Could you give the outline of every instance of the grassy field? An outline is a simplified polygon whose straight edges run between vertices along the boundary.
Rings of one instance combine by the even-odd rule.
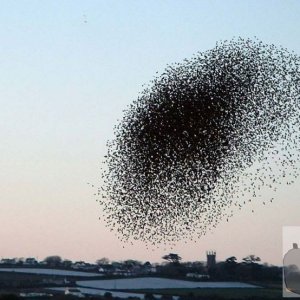
[[[271,288],[262,288],[258,289],[248,288],[222,288],[214,289],[210,288],[192,289],[151,289],[135,290],[131,290],[132,292],[136,292],[144,294],[148,293],[155,294],[167,295],[180,296],[189,296],[192,298],[192,294],[195,296],[207,297],[207,299],[232,299],[236,300],[241,299],[249,299],[253,298],[262,299],[268,299],[273,300],[278,299],[282,299],[282,289],[277,287]]]
[[[142,294],[150,293],[153,294],[180,296],[185,296],[189,299],[193,299],[192,294],[197,297],[201,297],[201,299],[210,300],[218,299],[231,300],[244,300],[249,299],[261,300],[259,299],[273,300],[282,299],[282,286],[281,282],[264,283],[258,282],[248,282],[251,284],[259,286],[262,288],[234,288],[230,287],[226,288],[209,288],[205,287],[201,288],[176,288],[176,284],[173,288],[162,288],[158,287],[150,289],[146,288],[140,289],[134,288],[123,290],[119,287],[118,291],[123,292],[130,292]],[[60,276],[56,276],[32,274],[28,274],[12,272],[0,272],[0,294],[14,292],[18,292],[22,289],[27,288],[35,288],[42,289],[46,287],[62,286],[65,284],[60,284],[56,285],[51,283],[51,279],[65,278]],[[75,286],[75,281],[84,282],[82,277],[72,277],[72,284],[67,284],[70,286]]]

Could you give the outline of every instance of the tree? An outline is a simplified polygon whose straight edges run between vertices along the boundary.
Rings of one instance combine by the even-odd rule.
[[[142,265],[146,268],[151,268],[152,266],[152,264],[148,261],[146,262]]]
[[[169,253],[168,255],[164,255],[162,258],[165,260],[169,261],[171,263],[175,264],[179,264],[179,263],[182,258],[177,254],[173,253]]]
[[[61,265],[62,259],[60,256],[49,256],[45,258],[44,261],[44,263],[45,261],[47,265],[53,267],[57,267]]]
[[[66,259],[64,260],[63,260],[61,264],[64,266],[62,267],[70,268],[72,265],[72,261],[67,259]]]
[[[236,261],[237,260],[235,256],[230,256],[232,257],[227,258],[224,265],[225,270],[227,274],[227,276],[225,277],[231,278],[231,279],[235,277],[236,273],[236,271],[238,264]]]
[[[16,264],[20,266],[24,264],[25,259],[22,257],[23,258],[18,258]]]
[[[126,267],[130,268],[138,266],[141,266],[141,262],[140,262],[136,260],[129,259],[124,261],[123,260],[123,265]]]
[[[96,263],[98,265],[105,265],[109,264],[109,259],[105,257],[102,258],[97,260]]]
[[[152,293],[146,293],[144,296],[144,300],[155,300],[155,298]]]
[[[236,260],[238,259],[234,256],[230,256],[232,257],[227,258],[225,262],[228,264],[237,264]]]
[[[162,264],[158,270],[161,274],[165,276],[177,278],[185,276],[187,272],[185,267],[184,264],[180,264],[180,260],[182,259],[178,254],[172,253],[167,254],[169,255],[165,255],[162,257],[163,259],[168,261],[170,263],[163,265]]]
[[[247,264],[251,264],[256,263],[262,260],[258,257],[252,254],[250,255],[246,256],[248,257],[243,258],[243,261]]]
[[[262,276],[262,265],[261,265],[256,262],[260,262],[261,260],[260,258],[252,254],[244,258],[243,257],[244,265],[246,268],[246,272],[251,280],[261,280]]]
[[[104,295],[104,299],[110,300],[108,299],[113,299],[112,293],[110,292],[105,292]]]

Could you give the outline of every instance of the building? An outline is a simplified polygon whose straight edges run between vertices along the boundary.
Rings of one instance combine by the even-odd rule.
[[[38,261],[34,258],[26,258],[24,262],[24,265],[37,265],[38,263]]]
[[[212,269],[216,266],[216,251],[208,251],[206,252],[207,258],[207,267],[208,271]]]

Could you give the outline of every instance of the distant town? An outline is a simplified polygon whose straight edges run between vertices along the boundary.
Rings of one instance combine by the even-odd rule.
[[[57,255],[49,256],[39,262],[35,257],[23,258],[2,258],[0,261],[0,268],[10,267],[21,268],[19,267],[34,268],[50,268],[88,272],[96,272],[100,275],[105,276],[133,276],[155,274],[195,278],[201,279],[218,278],[226,279],[238,276],[239,278],[247,273],[244,269],[249,266],[256,267],[255,277],[259,276],[259,270],[267,269],[270,270],[281,270],[280,267],[269,265],[267,263],[261,264],[260,258],[254,255],[250,255],[244,258],[241,263],[238,263],[236,257],[232,256],[228,258],[223,262],[216,262],[216,252],[212,251],[206,251],[207,261],[182,262],[182,258],[177,253],[169,253],[161,258],[165,261],[161,263],[150,263],[149,261],[143,262],[131,259],[120,261],[111,261],[105,257],[99,259],[94,263],[89,263],[82,261],[72,261],[68,259],[63,259]],[[248,274],[245,279],[258,279],[252,277]],[[228,270],[225,273],[223,269]]]
[[[248,255],[239,263],[234,255],[223,261],[216,261],[216,251],[206,251],[206,261],[200,261],[184,262],[179,254],[171,253],[162,256],[163,262],[159,263],[143,262],[132,259],[121,261],[112,261],[104,257],[99,259],[94,263],[64,259],[57,255],[48,256],[40,262],[35,257],[21,258],[1,258],[0,263],[0,300],[18,299],[23,298],[55,299],[59,297],[84,297],[102,299],[223,299],[221,294],[216,298],[216,291],[231,290],[242,295],[240,299],[247,299],[248,294],[257,297],[248,299],[277,299],[282,283],[282,267],[262,263],[260,258],[255,255]],[[265,292],[272,289],[271,298],[266,297]],[[260,298],[262,292],[264,296]]]

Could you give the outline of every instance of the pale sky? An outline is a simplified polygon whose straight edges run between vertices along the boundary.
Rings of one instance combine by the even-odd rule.
[[[240,36],[251,39],[255,36],[264,42],[286,47],[300,55],[300,1],[198,1],[161,1],[91,1],[87,0],[81,1],[1,1],[0,20],[0,105],[0,184],[1,196],[0,257],[37,257],[41,259],[48,255],[57,255],[74,260],[94,261],[102,257],[118,260],[132,258],[141,260],[160,261],[161,256],[172,251],[182,256],[184,260],[205,260],[205,250],[215,249],[219,260],[235,255],[239,260],[249,254],[257,254],[265,262],[282,264],[282,226],[300,226],[300,177],[293,186],[284,186],[271,196],[275,198],[273,203],[265,206],[261,204],[262,199],[238,212],[227,222],[221,223],[214,232],[194,243],[179,243],[172,249],[161,244],[155,250],[147,250],[142,243],[131,245],[123,244],[97,219],[102,213],[87,182],[100,186],[100,165],[106,150],[106,142],[113,137],[113,128],[121,117],[123,112],[155,75],[162,72],[167,65],[190,57],[198,51],[209,50],[218,41]]]

